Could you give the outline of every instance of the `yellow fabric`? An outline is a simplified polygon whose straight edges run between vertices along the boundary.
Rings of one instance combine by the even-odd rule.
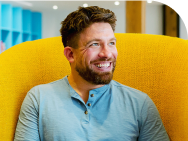
[[[117,65],[114,76],[114,80],[142,91],[149,95],[157,106],[166,129],[172,141],[183,141],[188,140],[188,136],[187,132],[188,128],[188,63],[188,42],[182,39],[159,35],[135,34],[124,34],[117,33],[115,35],[117,39],[117,48],[119,53],[117,61]],[[34,86],[40,84],[48,83],[62,78],[66,75],[70,74],[70,66],[63,53],[63,47],[61,41],[61,36],[22,43],[11,48],[0,54],[0,141],[12,141],[13,139],[20,108],[23,100],[27,92]]]

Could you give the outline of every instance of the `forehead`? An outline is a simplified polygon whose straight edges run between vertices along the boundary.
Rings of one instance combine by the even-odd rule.
[[[80,40],[79,40],[81,43],[86,42],[93,39],[106,40],[113,38],[114,38],[114,33],[110,24],[109,23],[105,23],[101,22],[103,23],[94,23],[87,28],[81,33],[80,34]]]

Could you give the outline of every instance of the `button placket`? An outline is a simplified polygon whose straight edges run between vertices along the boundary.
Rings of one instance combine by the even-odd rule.
[[[87,109],[84,113],[87,115],[88,113]]]
[[[92,104],[93,99],[90,99],[89,97],[88,101],[85,106],[86,106],[86,109],[84,113],[86,114],[84,115],[90,116],[88,115],[90,110],[90,109],[92,105],[91,102]],[[89,95],[92,97],[94,97],[94,94]]]
[[[94,94],[90,94],[90,97],[93,97],[88,99],[88,103],[87,104],[88,108],[91,108],[92,104],[91,104],[94,99],[93,100]]]
[[[94,97],[94,94],[89,95],[92,97]]]

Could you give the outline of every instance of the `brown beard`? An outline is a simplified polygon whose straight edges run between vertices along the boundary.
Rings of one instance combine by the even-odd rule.
[[[92,84],[98,85],[105,84],[109,84],[113,77],[113,75],[115,68],[116,64],[116,60],[114,59],[109,59],[107,60],[102,59],[98,60],[90,63],[93,63],[99,61],[112,61],[111,65],[113,65],[112,67],[112,71],[110,72],[96,72],[92,70],[94,69],[89,68],[88,64],[86,67],[87,68],[79,67],[82,65],[77,65],[77,63],[75,68],[77,72],[78,72],[81,77]],[[81,62],[78,63],[81,64]]]

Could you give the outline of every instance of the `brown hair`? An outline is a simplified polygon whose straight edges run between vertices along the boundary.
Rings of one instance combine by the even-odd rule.
[[[113,30],[114,31],[115,31],[116,19],[116,17],[114,13],[108,9],[101,8],[97,6],[90,6],[90,7],[83,8],[85,7],[79,7],[79,9],[71,13],[66,17],[64,21],[61,22],[62,26],[60,30],[61,36],[62,36],[62,40],[64,47],[69,46],[74,48],[78,48],[77,43],[78,43],[79,35],[85,28],[89,27],[92,23],[99,22],[105,22],[110,24]]]

